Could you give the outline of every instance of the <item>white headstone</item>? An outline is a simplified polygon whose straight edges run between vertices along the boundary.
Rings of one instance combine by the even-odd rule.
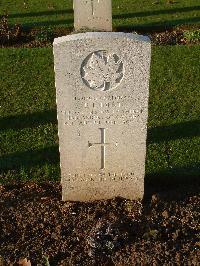
[[[86,30],[105,31],[112,31],[112,1],[110,0],[74,0],[74,27],[76,31],[81,30]]]
[[[57,104],[62,185],[63,200],[87,201],[112,198],[118,196],[130,199],[138,199],[143,197],[144,187],[145,162],[148,108],[149,87],[149,77],[151,46],[149,39],[143,36],[121,33],[84,33],[54,39],[54,51],[57,97]]]

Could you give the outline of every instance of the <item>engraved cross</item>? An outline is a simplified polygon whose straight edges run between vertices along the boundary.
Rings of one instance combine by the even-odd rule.
[[[92,12],[92,16],[94,16],[94,0],[91,0],[91,4]]]
[[[92,143],[88,141],[88,144],[89,148],[95,145],[99,145],[101,148],[101,168],[99,169],[105,169],[105,160],[106,150],[106,146],[112,144],[110,143],[106,143],[106,128],[99,128],[101,133],[101,142],[99,143]],[[119,145],[117,144],[119,143],[115,143],[115,146]]]

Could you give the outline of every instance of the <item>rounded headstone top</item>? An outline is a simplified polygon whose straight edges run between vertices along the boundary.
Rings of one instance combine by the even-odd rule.
[[[142,42],[151,43],[150,38],[147,36],[140,35],[136,34],[119,32],[88,32],[84,33],[79,33],[61,37],[54,39],[54,43],[53,44],[54,46],[57,45],[70,41],[74,41],[82,39],[87,39],[104,38],[110,39],[115,38],[123,38],[135,41]]]

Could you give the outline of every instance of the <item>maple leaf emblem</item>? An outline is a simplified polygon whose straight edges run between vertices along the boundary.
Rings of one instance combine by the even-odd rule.
[[[106,91],[117,87],[121,81],[123,77],[123,64],[122,62],[116,54],[109,54],[105,51],[98,51],[91,54],[85,59],[83,63],[81,72],[82,78],[85,84],[92,89],[99,91]]]

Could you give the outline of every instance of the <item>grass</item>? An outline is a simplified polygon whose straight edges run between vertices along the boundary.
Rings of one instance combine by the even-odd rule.
[[[200,40],[200,29],[196,29],[198,30],[191,30],[185,31],[183,35],[186,40],[192,42],[190,41],[195,42],[199,42]]]
[[[162,27],[179,25],[184,24],[199,24],[200,20],[200,6],[198,0],[183,0],[179,1],[173,0],[155,0],[151,1],[147,0],[140,1],[132,0],[113,0],[113,25],[119,29],[122,28],[135,28]],[[57,26],[73,27],[73,15],[72,0],[45,0],[41,1],[35,0],[23,0],[25,1],[17,0],[14,1],[10,0],[2,0],[0,4],[0,15],[9,14],[9,23],[13,24],[18,23],[23,24],[24,27]]]
[[[55,175],[58,179],[58,144],[57,139],[55,95],[54,84],[52,51],[47,49],[0,49],[2,61],[1,59],[1,87],[3,90],[1,101],[2,104],[0,109],[1,115],[1,152],[2,158],[0,164],[0,169],[9,169],[7,175],[15,178],[17,173],[19,179],[25,180],[32,178],[48,178],[53,179]]]
[[[200,142],[200,118],[199,120],[200,108],[199,104],[200,96],[198,77],[200,73],[199,66],[199,46],[192,47],[174,46],[168,46],[164,47],[160,46],[153,49],[152,63],[151,80],[150,87],[149,124],[149,141],[147,161],[147,173],[153,173],[159,176],[166,177],[170,183],[175,177],[182,180],[184,176],[191,177],[200,175],[200,152],[199,148]]]
[[[19,49],[5,48],[0,50],[0,66],[1,74],[0,85],[1,91],[0,106],[0,182],[5,183],[15,180],[20,181],[32,180],[39,181],[60,179],[58,144],[57,131],[56,110],[53,64],[52,48]],[[156,178],[162,182],[170,182],[180,178],[185,178],[192,182],[192,177],[198,177],[200,172],[200,121],[199,117],[200,111],[199,99],[200,101],[199,81],[200,71],[199,67],[200,55],[199,46],[157,46],[153,48],[151,74],[149,112],[147,157],[146,170],[147,175],[146,180],[151,182]]]

